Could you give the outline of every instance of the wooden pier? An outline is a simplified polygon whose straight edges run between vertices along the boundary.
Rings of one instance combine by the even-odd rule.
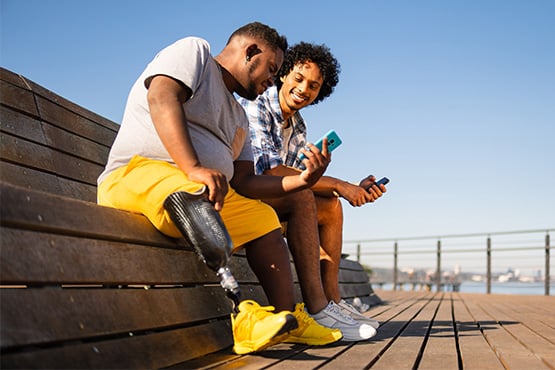
[[[555,369],[555,296],[494,295],[448,292],[433,292],[391,291],[375,290],[384,303],[373,307],[365,314],[378,319],[381,323],[377,336],[366,342],[350,343],[343,342],[325,347],[314,347],[299,345],[279,344],[257,355],[237,356],[230,351],[211,355],[172,368],[177,369],[195,368],[214,369],[349,369],[522,369],[530,370],[543,369]]]

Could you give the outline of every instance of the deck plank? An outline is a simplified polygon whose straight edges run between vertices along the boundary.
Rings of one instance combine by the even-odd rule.
[[[355,344],[344,344],[350,347],[344,353],[328,362],[322,369],[339,369],[343,367],[347,364],[353,369],[361,369],[370,366],[375,366],[375,362],[380,362],[382,356],[391,355],[395,358],[395,354],[390,353],[390,348],[394,345],[401,336],[406,328],[426,305],[433,296],[433,294],[425,293],[415,294],[415,299],[410,300],[402,297],[396,297],[392,299],[385,294],[383,299],[385,305],[389,305],[388,309],[380,314],[374,317],[380,321],[381,325],[378,330],[378,334],[369,341],[359,342]],[[378,366],[388,366],[387,360]],[[402,355],[404,362],[407,356]],[[410,336],[406,339],[410,340]]]
[[[464,300],[465,304],[469,309],[474,319],[483,331],[485,337],[493,351],[494,351],[506,368],[523,369],[550,369],[547,365],[507,331],[507,327],[513,325],[522,325],[518,322],[510,322],[506,319],[505,324],[501,323],[505,316],[500,312],[494,309],[497,298],[493,296],[488,299],[475,295],[467,295]]]
[[[439,303],[438,297],[434,295],[428,300],[423,302],[423,306],[416,313],[403,327],[399,335],[389,348],[378,360],[371,368],[380,369],[402,368],[408,366],[412,367],[418,364],[419,359],[424,340],[427,337],[430,324],[438,307]]]
[[[459,349],[463,368],[467,369],[494,370],[503,369],[503,366],[496,355],[491,349],[480,328],[471,315],[467,308],[464,304],[463,299],[460,295],[453,296],[454,310],[454,318],[457,330]]]
[[[457,341],[453,319],[452,308],[453,303],[450,296],[442,296],[429,334],[422,358],[419,365],[419,369],[456,369],[459,365],[459,355],[457,347]]]
[[[555,331],[540,325],[536,318],[528,316],[532,308],[527,304],[509,304],[500,301],[494,303],[489,311],[491,315],[495,316],[506,331],[517,340],[529,351],[537,357],[541,359],[546,363],[555,363],[555,351],[553,351],[553,339]],[[547,319],[549,322],[552,318],[548,316]],[[533,325],[537,329],[532,329]]]

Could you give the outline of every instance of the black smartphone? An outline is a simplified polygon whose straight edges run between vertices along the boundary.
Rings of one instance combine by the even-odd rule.
[[[389,179],[386,177],[384,177],[379,180],[375,182],[366,189],[368,190],[374,185],[385,185],[389,183]]]

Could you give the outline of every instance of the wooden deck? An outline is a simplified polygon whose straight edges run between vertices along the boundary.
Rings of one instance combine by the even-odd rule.
[[[376,290],[377,295],[383,300],[383,304],[372,308],[366,313],[382,322],[377,336],[366,342],[336,344],[323,347],[314,347],[298,345],[280,344],[256,355],[238,356],[232,354],[231,350],[208,356],[172,368],[242,369],[385,369],[555,369],[555,297],[512,295],[492,295],[445,292],[439,293]]]

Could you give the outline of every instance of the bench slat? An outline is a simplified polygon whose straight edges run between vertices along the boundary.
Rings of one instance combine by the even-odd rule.
[[[22,166],[51,173],[80,182],[92,185],[96,185],[97,177],[103,171],[104,166],[85,160],[67,154],[42,145],[19,138],[6,133],[1,133],[0,138],[3,144],[2,159],[12,163],[17,163]]]
[[[75,157],[80,158],[98,165],[103,169],[107,160],[110,148],[87,139],[80,137],[49,124],[43,124],[43,128],[48,142],[48,146],[57,151],[60,151]]]
[[[369,278],[367,272],[360,268],[360,264],[358,270],[346,269],[340,265],[339,276],[338,275],[339,281],[352,282],[365,283],[369,283]]]
[[[27,115],[15,110],[2,106],[0,106],[0,131],[8,133],[14,136],[25,138],[27,140],[39,143],[46,143],[40,120],[34,117]]]
[[[341,297],[361,297],[370,295],[373,291],[370,285],[366,283],[354,284],[346,283],[342,283],[339,287]]]
[[[0,280],[2,284],[48,285],[55,284],[97,284],[118,285],[141,284],[149,285],[158,284],[183,284],[218,283],[215,274],[205,266],[191,250],[182,250],[107,241],[8,228],[3,228],[2,235],[3,244],[1,254],[2,261],[10,261],[2,266]]]
[[[103,145],[108,148],[111,147],[116,135],[116,130],[100,126],[96,122],[86,118],[79,114],[62,106],[55,104],[41,96],[36,96],[40,116],[42,120],[62,128],[76,136],[80,136],[89,140]],[[104,161],[106,163],[107,156]],[[113,128],[118,128],[118,125]]]
[[[219,280],[213,271],[206,267],[191,250],[172,249],[68,236],[9,228],[2,229],[2,247],[0,254],[2,265],[0,272],[0,282],[4,285],[33,285],[78,284],[127,285],[134,284],[152,285],[161,284],[219,284]],[[232,257],[229,265],[237,279],[244,283],[257,284],[257,280],[244,256],[239,255]]]
[[[67,341],[105,336],[124,335],[130,332],[143,332],[179,326],[191,326],[197,321],[205,321],[215,319],[227,319],[232,306],[219,286],[199,286],[195,287],[140,289],[108,289],[98,288],[76,289],[67,288],[17,289],[0,289],[2,312],[2,329],[1,334],[2,344],[5,348],[49,342]]]
[[[184,242],[166,237],[155,229],[149,221],[142,215],[132,213],[107,207],[100,207],[95,204],[23,188],[0,181],[0,194],[2,205],[0,209],[0,221],[2,225],[34,230],[54,232],[60,234],[94,238],[105,240],[123,241],[146,245],[156,245],[172,248],[189,248]]]
[[[38,112],[34,98],[33,93],[27,89],[23,83],[16,85],[4,81],[4,74],[2,74],[2,80],[0,80],[0,88],[2,92],[2,104],[16,110],[24,112],[34,117],[38,117]]]
[[[29,351],[3,354],[0,358],[0,367],[5,368],[42,369],[48,368],[57,369],[74,369],[79,368],[102,369],[129,369],[133,368],[150,369],[166,367],[230,347],[232,343],[231,331],[228,321],[217,321],[198,326],[161,332],[154,332],[149,334],[105,341],[93,341],[85,343],[75,343],[59,347],[43,349],[38,348]]]
[[[0,81],[9,83],[10,84],[20,87],[20,88],[29,89],[29,87],[25,80],[22,76],[12,72],[2,67],[0,67]]]

